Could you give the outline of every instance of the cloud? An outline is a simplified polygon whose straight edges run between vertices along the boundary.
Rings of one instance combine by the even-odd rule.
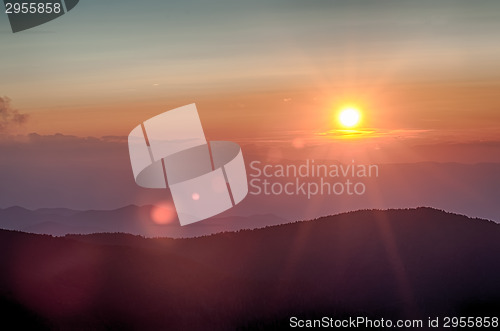
[[[13,127],[17,127],[22,125],[27,122],[29,115],[22,113],[15,109],[11,108],[11,99],[5,96],[0,98],[0,132],[6,132]]]
[[[10,135],[6,133],[0,135],[0,208],[16,205],[20,205],[28,208],[55,207],[63,206],[75,209],[112,209],[131,204],[153,204],[161,200],[166,200],[169,196],[167,190],[145,190],[136,185],[132,173],[126,140],[119,137],[108,137],[104,138],[71,136],[62,134],[44,135],[33,133],[26,135]]]
[[[377,143],[366,145],[358,143],[331,140],[328,144],[314,145],[308,140],[293,142],[309,135],[309,131],[286,131],[276,137],[263,137],[258,141],[245,140],[242,146],[248,174],[255,173],[249,166],[250,162],[258,160],[265,164],[302,164],[307,160],[316,160],[317,164],[342,161],[349,164],[353,159],[358,164],[380,164],[380,177],[366,182],[367,195],[356,199],[351,196],[318,196],[309,202],[304,202],[304,196],[289,196],[249,195],[245,200],[225,215],[246,215],[271,213],[286,219],[314,218],[323,215],[364,208],[381,208],[404,207],[422,205],[439,207],[447,210],[500,221],[497,189],[500,185],[500,141],[483,141],[457,144],[441,143],[414,145],[398,142],[389,144]],[[131,167],[126,136],[82,137],[59,134],[47,135],[32,133],[27,135],[0,134],[0,209],[18,205],[31,209],[50,207],[64,207],[78,210],[99,209],[116,209],[130,204],[141,205],[159,204],[171,201],[170,191],[166,189],[144,189],[135,183]],[[290,180],[283,177],[283,182]]]

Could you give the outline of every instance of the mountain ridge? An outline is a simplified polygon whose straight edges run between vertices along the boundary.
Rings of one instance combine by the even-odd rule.
[[[177,224],[177,220],[166,224],[158,224],[154,222],[151,215],[156,207],[152,205],[139,206],[135,205],[129,205],[111,210],[95,210],[79,211],[61,208],[47,208],[40,210],[31,210],[21,207],[11,207],[0,210],[0,228],[42,234],[48,234],[56,236],[63,236],[67,234],[85,234],[109,232],[119,232],[136,234],[151,237],[193,237],[225,231],[238,230],[244,228],[255,228],[270,224],[280,224],[287,221],[270,213],[257,214],[250,217],[246,216],[228,216],[220,215],[182,228]]]
[[[97,329],[203,329],[209,326],[215,329],[268,329],[287,326],[289,316],[309,318],[325,316],[367,316],[373,318],[423,318],[438,316],[490,316],[500,308],[500,285],[498,281],[500,244],[500,225],[487,220],[475,219],[430,208],[418,208],[405,210],[363,210],[259,229],[224,233],[194,238],[147,238],[126,234],[76,235],[61,237],[0,230],[0,266],[4,271],[0,276],[0,298],[6,303],[3,311],[12,312],[13,319],[19,306],[40,325],[60,329],[88,328]]]

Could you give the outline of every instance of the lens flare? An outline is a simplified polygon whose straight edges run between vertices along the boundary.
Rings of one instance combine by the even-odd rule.
[[[176,217],[176,212],[174,206],[170,203],[162,203],[155,205],[151,210],[150,214],[151,218],[156,224],[160,224],[161,225],[170,223],[174,221]]]

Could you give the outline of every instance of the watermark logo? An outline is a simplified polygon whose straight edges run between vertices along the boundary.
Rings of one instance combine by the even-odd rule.
[[[354,160],[349,164],[333,164],[318,162],[313,159],[308,159],[297,164],[266,164],[260,161],[251,161],[250,166],[251,171],[249,175],[250,195],[274,195],[303,196],[310,200],[313,196],[326,195],[338,196],[342,195],[353,196],[360,196],[365,194],[367,189],[365,181],[379,176],[379,169],[378,165],[372,164],[358,164]]]
[[[233,207],[244,199],[248,192],[248,185],[246,171],[241,149],[238,144],[226,141],[213,141],[207,142],[195,104],[191,104],[162,113],[145,121],[132,130],[128,138],[129,151],[132,168],[135,180],[138,185],[145,188],[169,188],[171,192],[181,226],[191,224],[213,216]]]
[[[56,1],[48,0],[43,1],[37,0],[4,0],[5,12],[8,16],[11,28],[14,33],[29,29],[46,23],[63,15],[73,9],[79,2],[79,0],[60,0]]]

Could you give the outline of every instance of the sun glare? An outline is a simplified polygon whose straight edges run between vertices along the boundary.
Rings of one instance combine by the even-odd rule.
[[[358,109],[351,107],[347,108],[345,108],[341,110],[339,116],[339,120],[342,126],[349,128],[351,128],[359,124],[361,116],[360,112]]]

